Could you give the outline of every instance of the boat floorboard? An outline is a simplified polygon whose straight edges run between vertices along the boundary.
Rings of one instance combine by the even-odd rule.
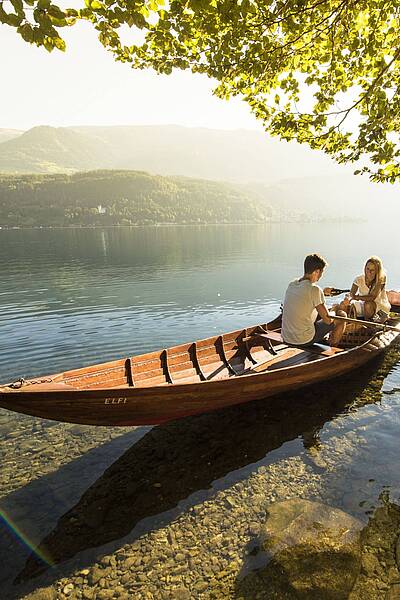
[[[274,370],[288,367],[304,363],[304,364],[318,359],[321,357],[317,354],[303,349],[297,349],[299,351],[286,358],[282,355],[282,360],[275,362],[268,367],[267,370]]]

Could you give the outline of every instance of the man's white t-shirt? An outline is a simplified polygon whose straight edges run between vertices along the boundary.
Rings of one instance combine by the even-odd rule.
[[[282,320],[282,336],[285,342],[291,344],[307,344],[313,339],[315,332],[314,323],[318,315],[316,306],[326,303],[323,291],[318,285],[312,283],[307,279],[297,279],[289,283],[285,296]]]

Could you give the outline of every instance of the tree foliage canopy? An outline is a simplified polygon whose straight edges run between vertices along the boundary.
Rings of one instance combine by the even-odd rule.
[[[81,19],[90,20],[98,31],[101,43],[113,52],[117,60],[129,63],[135,68],[152,68],[165,75],[177,68],[205,74],[217,80],[216,95],[222,98],[241,96],[270,133],[287,140],[296,140],[326,152],[340,162],[356,162],[359,172],[369,172],[373,180],[394,182],[400,178],[400,3],[396,0],[172,0],[87,0],[81,10],[61,10],[49,0],[0,0],[0,21],[15,27],[26,41],[52,48],[65,49],[58,29]],[[27,8],[33,11],[29,21]]]

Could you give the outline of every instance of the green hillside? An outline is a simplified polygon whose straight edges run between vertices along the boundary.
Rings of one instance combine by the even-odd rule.
[[[332,173],[331,161],[304,147],[277,141],[260,132],[239,130],[229,131],[172,126],[125,126],[58,128],[48,127],[35,127],[22,134],[15,130],[0,130],[0,174],[70,174],[97,169],[143,171],[153,174],[219,181],[225,191],[226,182],[231,182],[231,188],[256,206],[273,206],[273,219],[287,221],[366,219],[364,218],[383,219],[389,214],[396,219],[399,213],[399,186],[373,184],[366,178],[353,176],[348,168],[335,166]],[[2,142],[2,131],[6,139],[10,134],[12,138]]]
[[[127,225],[146,225],[162,223],[184,224],[197,223],[228,223],[263,222],[271,216],[271,209],[262,202],[255,200],[230,185],[211,181],[172,177],[153,176],[143,172],[129,171],[96,171],[69,175],[42,175],[0,176],[0,227],[47,226],[72,226]]]

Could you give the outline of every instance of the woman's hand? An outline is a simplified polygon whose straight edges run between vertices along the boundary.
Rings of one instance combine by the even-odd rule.
[[[324,295],[327,296],[331,296],[332,294],[332,287],[325,287],[323,290]]]

